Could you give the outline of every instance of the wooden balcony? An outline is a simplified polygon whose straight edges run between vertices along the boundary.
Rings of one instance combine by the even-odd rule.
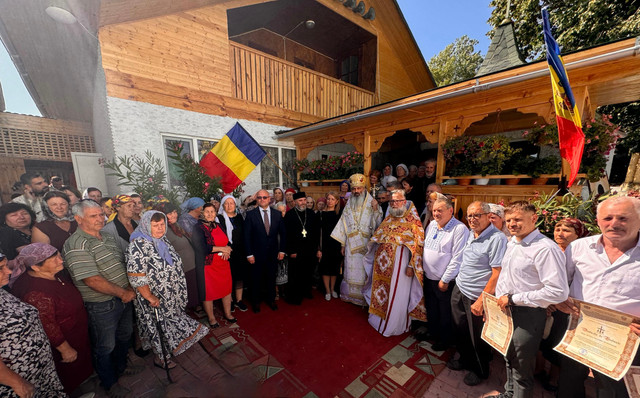
[[[268,105],[325,118],[333,117],[368,107],[374,105],[374,93],[368,91],[314,71],[266,54],[234,42],[230,42],[232,83],[232,93],[236,98]]]

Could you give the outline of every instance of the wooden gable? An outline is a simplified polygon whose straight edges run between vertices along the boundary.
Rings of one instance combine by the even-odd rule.
[[[333,60],[317,56],[308,62],[294,57],[296,48],[289,44],[289,54],[278,54],[234,38],[234,26],[229,26],[232,13],[241,8],[258,7],[269,9],[291,5],[283,11],[291,23],[287,26],[263,28],[262,38],[269,34],[286,43],[298,41],[298,54],[304,54],[305,41],[294,35],[302,36],[304,29],[297,29],[296,23],[311,17],[293,7],[299,3],[286,0],[275,2],[252,0],[217,1],[192,0],[179,3],[154,0],[154,7],[136,5],[139,1],[106,0],[102,3],[99,34],[108,95],[199,112],[265,122],[290,127],[295,127],[366,108],[384,102],[433,88],[433,80],[395,1],[383,0],[366,0],[366,9],[375,8],[376,17],[372,21],[333,0],[303,0],[317,9],[312,14],[316,22],[318,35],[310,37],[319,45],[340,47],[346,39],[331,33],[348,26],[349,37],[353,39],[358,32],[366,56],[361,57],[359,85],[344,83],[335,72],[339,65]],[[328,30],[322,23],[330,20],[333,28]]]

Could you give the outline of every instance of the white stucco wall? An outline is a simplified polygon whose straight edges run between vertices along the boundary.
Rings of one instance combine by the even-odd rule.
[[[275,132],[287,129],[283,127],[257,122],[205,114],[140,102],[111,97],[107,97],[108,112],[110,121],[114,152],[115,156],[142,154],[147,150],[151,151],[157,158],[166,159],[163,142],[163,134],[191,138],[196,138],[212,140],[219,140],[238,122],[246,129],[259,144],[268,146],[295,149],[293,140],[285,140],[279,141],[275,139]],[[256,192],[261,186],[260,168],[258,165],[246,180],[245,195]],[[108,180],[110,191],[117,193],[121,191],[116,185],[112,178]]]

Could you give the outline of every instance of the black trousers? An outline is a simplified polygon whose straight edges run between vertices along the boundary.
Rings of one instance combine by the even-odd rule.
[[[424,278],[424,293],[429,332],[436,338],[436,340],[445,344],[452,344],[452,327],[451,304],[451,296],[452,290],[455,285],[455,281],[450,281],[447,291],[443,292],[438,288],[438,281],[432,280]]]
[[[277,260],[272,262],[262,261],[258,263],[257,259],[255,263],[250,265],[250,285],[249,287],[250,299],[253,306],[258,306],[263,298],[265,302],[270,303],[275,302],[275,283],[277,267]]]
[[[584,382],[588,376],[589,372],[589,368],[583,364],[576,361],[564,355],[560,355],[560,370],[558,390],[558,397],[567,398],[585,398],[585,392]],[[625,385],[624,380],[616,381],[596,371],[592,371],[596,382],[597,398],[628,398],[629,396]],[[640,351],[638,351],[633,362],[634,367],[640,365]]]
[[[289,258],[288,267],[288,281],[286,289],[287,295],[287,302],[294,304],[301,304],[303,297],[311,297],[311,293],[313,282],[313,274],[317,260],[315,253],[297,253],[296,258]]]
[[[533,398],[535,358],[541,342],[546,321],[546,309],[520,306],[511,306],[512,317],[514,329],[512,340],[505,357],[506,365],[507,380],[505,384],[505,393],[510,396],[516,398]]]
[[[453,325],[457,348],[460,355],[460,360],[464,368],[473,372],[480,377],[487,378],[489,375],[489,364],[493,356],[492,349],[481,337],[482,330],[484,322],[482,316],[473,315],[470,308],[475,301],[465,296],[456,285],[452,290],[451,303],[451,308]]]

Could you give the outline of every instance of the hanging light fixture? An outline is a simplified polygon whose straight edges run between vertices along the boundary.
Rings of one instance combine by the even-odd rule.
[[[77,18],[69,10],[64,7],[60,5],[49,5],[45,10],[46,14],[51,18],[57,22],[65,24],[73,24],[77,22]]]

